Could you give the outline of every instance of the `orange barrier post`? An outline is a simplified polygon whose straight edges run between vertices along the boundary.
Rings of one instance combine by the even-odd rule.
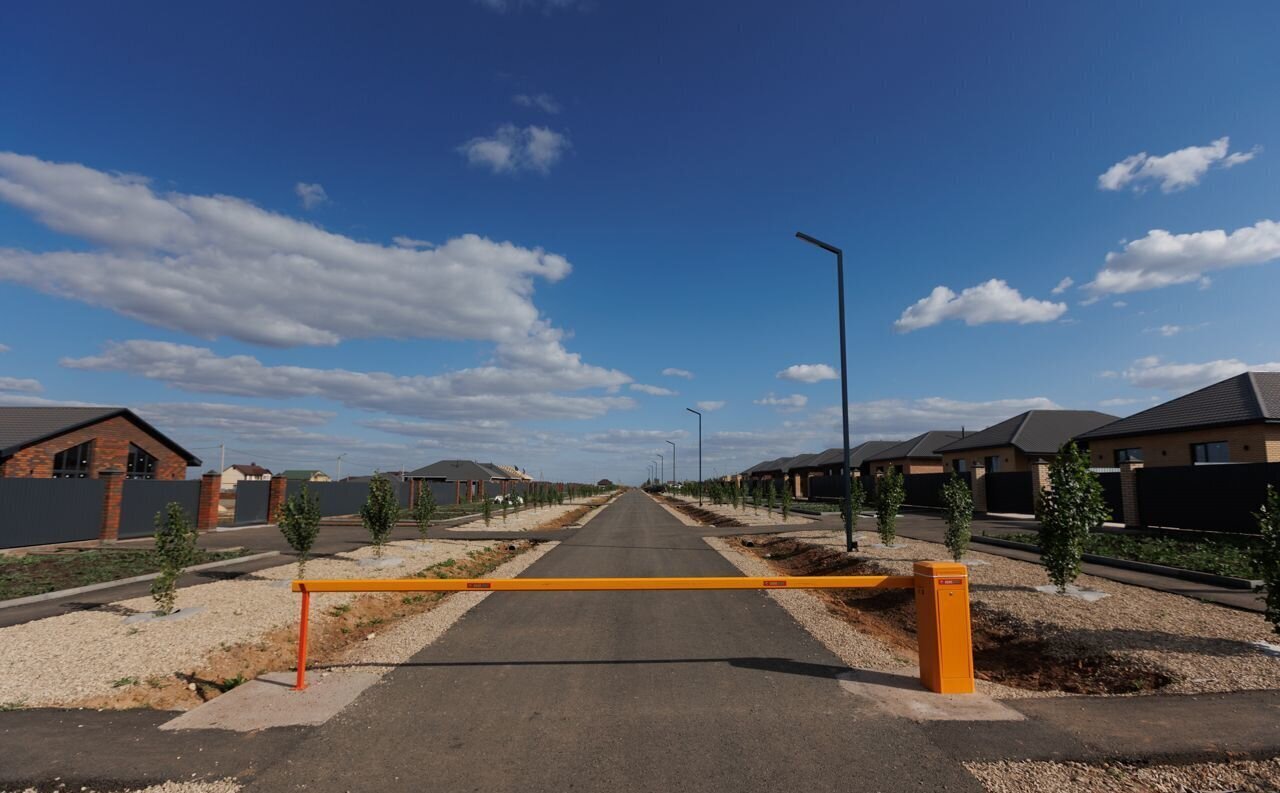
[[[963,564],[944,562],[916,562],[914,566],[920,670],[920,681],[932,692],[948,694],[973,693],[975,689],[967,569]]]
[[[302,593],[302,599],[298,646],[297,676],[294,690],[300,691],[306,688],[305,675],[308,645],[309,614],[310,600],[310,592],[303,588]]]

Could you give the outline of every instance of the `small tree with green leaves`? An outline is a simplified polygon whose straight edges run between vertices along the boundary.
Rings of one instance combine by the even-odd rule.
[[[1041,491],[1039,504],[1036,513],[1041,525],[1039,536],[1042,562],[1052,583],[1062,594],[1080,573],[1082,556],[1090,532],[1110,516],[1099,480],[1091,470],[1088,456],[1072,441],[1063,445],[1049,467],[1049,487]]]
[[[904,475],[893,466],[889,466],[885,473],[878,480],[876,488],[876,503],[877,527],[882,543],[887,546],[891,546],[896,538],[896,520],[898,511],[905,499]]]
[[[159,576],[153,581],[150,590],[160,615],[169,615],[175,611],[177,582],[183,570],[194,562],[197,550],[196,543],[197,535],[181,505],[175,502],[169,502],[163,511],[157,513],[155,518],[154,549],[160,565]]]
[[[489,498],[485,498],[482,505],[482,514],[484,523],[486,527],[489,527],[491,523],[492,513],[492,500]]]
[[[279,528],[290,547],[296,553],[298,562],[297,577],[303,578],[310,552],[318,535],[321,516],[317,495],[310,492],[305,483],[300,491],[286,500],[282,507],[278,523]]]
[[[775,506],[777,494],[775,481],[769,480],[766,496],[767,513],[771,518]]]
[[[412,514],[422,541],[426,541],[430,522],[437,510],[438,506],[428,482],[424,481],[413,507]]]
[[[792,483],[789,478],[784,478],[783,486],[781,492],[780,505],[783,522],[785,523],[789,515],[792,502]]]
[[[360,513],[364,527],[369,532],[375,551],[375,556],[380,558],[383,554],[386,543],[399,515],[399,504],[391,482],[386,478],[379,474],[370,481],[369,492],[366,502],[361,508]]]
[[[758,482],[751,488],[751,499],[754,514],[758,516],[761,500],[761,488]]]
[[[856,531],[859,514],[866,503],[866,494],[859,479],[853,478],[850,483],[849,500],[845,502],[842,496],[842,516],[847,518],[852,531]]]
[[[1256,516],[1259,526],[1259,540],[1252,553],[1252,560],[1265,592],[1265,616],[1271,623],[1275,632],[1280,635],[1280,492],[1274,486],[1268,485],[1266,499]]]
[[[970,530],[973,514],[973,501],[969,486],[954,470],[944,485],[941,492],[947,526],[944,539],[945,544],[956,562],[961,561],[967,550],[970,540]]]
[[[511,497],[509,494],[503,497],[501,504],[501,508],[502,522],[505,524],[507,520]]]

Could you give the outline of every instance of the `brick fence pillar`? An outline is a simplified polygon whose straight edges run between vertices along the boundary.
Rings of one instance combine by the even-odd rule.
[[[1038,510],[1040,505],[1042,491],[1049,489],[1050,485],[1049,474],[1049,462],[1043,459],[1037,459],[1032,464],[1032,475],[1031,479],[1032,495],[1032,502],[1034,509]]]
[[[124,476],[124,470],[118,467],[109,467],[102,469],[98,472],[98,477],[103,483],[103,504],[99,540],[103,542],[115,542],[118,538],[120,522]]]
[[[1137,528],[1142,527],[1138,498],[1138,470],[1144,467],[1141,461],[1125,461],[1120,464],[1120,479],[1124,526],[1131,528]]]
[[[971,485],[973,508],[976,513],[986,513],[988,509],[987,495],[986,470],[984,463],[976,460],[971,467]]]
[[[273,477],[269,482],[267,517],[267,523],[276,523],[282,510],[285,500],[288,480],[283,477]]]
[[[211,470],[204,473],[201,478],[198,504],[197,525],[197,531],[206,532],[214,530],[217,526],[219,506],[221,495],[221,473]]]

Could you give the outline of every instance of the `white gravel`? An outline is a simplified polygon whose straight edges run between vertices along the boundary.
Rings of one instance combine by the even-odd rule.
[[[482,517],[460,525],[449,527],[449,531],[459,532],[530,531],[536,530],[541,526],[564,516],[586,505],[604,503],[610,498],[604,495],[587,499],[579,499],[575,503],[538,507],[523,507],[518,511],[510,512],[504,522],[500,507],[495,506],[491,516],[490,524],[486,526]],[[593,515],[601,510],[597,509],[588,514]]]
[[[58,706],[118,692],[112,683],[125,678],[144,679],[198,666],[208,654],[222,647],[250,641],[278,627],[297,623],[301,596],[278,584],[296,576],[295,563],[261,570],[251,578],[216,582],[179,589],[177,599],[178,608],[204,607],[204,611],[182,621],[124,624],[125,615],[155,608],[149,596],[112,603],[110,609],[71,613],[0,629],[0,703],[20,703],[27,706]],[[453,540],[407,541],[390,542],[384,556],[403,558],[404,565],[390,568],[359,567],[359,560],[375,556],[371,546],[338,557],[312,560],[306,567],[307,578],[404,578],[433,564],[487,547],[493,543]],[[312,620],[324,621],[328,610],[357,596],[344,593],[314,594]]]
[[[968,771],[980,781],[988,793],[1045,793],[1049,791],[1086,791],[1090,793],[1253,793],[1273,793],[1280,789],[1280,759],[1273,758],[1269,760],[1146,766],[1123,763],[1107,763],[1093,765],[1071,762],[1023,761],[965,764]]]
[[[741,509],[725,504],[717,505],[704,497],[701,508],[722,516],[732,518],[748,527],[784,525],[811,526],[816,518],[792,512],[784,523],[779,506],[775,507],[771,514],[765,506],[761,505],[758,510],[749,504]],[[681,495],[670,495],[674,499],[696,506],[698,498]]]
[[[115,788],[110,789],[70,788],[62,788],[68,790],[77,790],[81,793],[238,793],[242,787],[232,779],[214,781],[202,781],[166,782],[142,788],[131,788],[126,790]],[[20,793],[40,793],[34,788],[26,788]]]
[[[1280,688],[1280,658],[1268,657],[1252,643],[1275,638],[1263,615],[1085,575],[1075,582],[1082,588],[1106,592],[1110,597],[1090,603],[1075,598],[1036,592],[1032,588],[1048,581],[1041,565],[971,551],[965,558],[988,562],[970,568],[971,601],[975,611],[983,610],[1008,625],[1044,639],[1054,654],[1067,658],[1108,653],[1129,658],[1173,676],[1176,680],[1158,693],[1200,693]],[[858,557],[873,560],[893,574],[911,574],[914,560],[949,560],[949,554],[941,544],[898,538],[896,548],[866,547],[877,535],[863,532]],[[844,539],[837,531],[807,531],[782,535],[843,551]],[[1040,696],[1056,694],[1037,691]]]

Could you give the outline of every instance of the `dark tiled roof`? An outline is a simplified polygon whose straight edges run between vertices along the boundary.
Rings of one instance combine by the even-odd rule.
[[[500,475],[496,472],[484,466],[469,460],[442,460],[412,471],[407,476],[411,478],[440,479],[447,481],[488,481],[494,478],[510,478],[506,473]]]
[[[255,463],[247,464],[235,464],[230,467],[245,476],[256,476],[258,477],[271,474],[270,470]]]
[[[280,475],[283,479],[298,481],[308,481],[315,475],[325,473],[319,469],[292,469],[283,471]]]
[[[865,461],[872,461],[915,458],[941,458],[938,448],[961,438],[961,431],[930,431],[903,442],[897,444],[867,457]]]
[[[201,460],[190,453],[128,409],[117,407],[85,407],[35,406],[31,407],[0,407],[0,457],[10,456],[22,448],[95,423],[122,415],[185,459],[189,466],[201,466]]]
[[[1247,372],[1075,436],[1082,440],[1097,439],[1226,425],[1262,422],[1280,422],[1280,372]]]
[[[781,457],[763,461],[747,469],[742,473],[746,474],[768,472],[781,470],[780,464],[791,458]]]
[[[900,440],[869,440],[850,448],[850,466],[856,468],[870,456],[902,443]],[[843,447],[837,447],[821,452],[811,464],[815,467],[825,467],[843,464]]]
[[[811,453],[807,453],[786,459],[781,466],[783,471],[789,471],[812,467],[814,460],[821,454]]]
[[[1028,454],[1055,454],[1064,443],[1076,436],[1117,420],[1116,416],[1095,411],[1053,410],[1034,410],[1025,412],[980,431],[966,436],[939,448],[938,452],[951,452],[991,447],[1012,446]]]

